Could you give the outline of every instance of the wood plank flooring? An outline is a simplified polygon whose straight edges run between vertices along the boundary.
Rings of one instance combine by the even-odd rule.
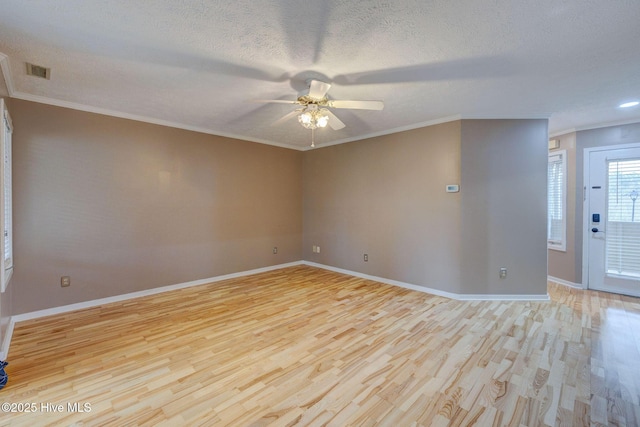
[[[31,405],[35,413],[0,413],[0,425],[23,426],[57,425],[234,426],[432,426],[463,425],[492,426],[537,426],[640,425],[640,299],[550,285],[551,302],[460,302],[305,266],[298,266],[16,324],[8,361],[9,385],[0,392],[0,402]]]

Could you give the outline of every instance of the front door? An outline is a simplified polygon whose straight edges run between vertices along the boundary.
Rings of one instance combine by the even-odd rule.
[[[593,151],[589,152],[589,174],[586,186],[588,193],[588,221],[584,232],[588,234],[589,269],[588,280],[588,288],[593,289],[635,296],[640,296],[640,199],[640,147],[634,145],[633,148],[627,148]]]

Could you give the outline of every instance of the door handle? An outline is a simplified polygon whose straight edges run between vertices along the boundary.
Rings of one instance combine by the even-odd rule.
[[[599,229],[595,227],[590,230],[594,233],[599,233],[597,232],[604,233],[604,230],[599,230]]]

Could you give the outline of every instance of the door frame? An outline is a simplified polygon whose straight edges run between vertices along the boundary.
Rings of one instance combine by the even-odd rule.
[[[640,148],[640,142],[629,143],[603,146],[587,148],[583,149],[583,202],[582,237],[582,289],[589,289],[589,233],[585,232],[585,227],[590,223],[589,214],[589,192],[587,186],[590,176],[590,156],[592,152],[617,150],[622,149],[631,149]]]

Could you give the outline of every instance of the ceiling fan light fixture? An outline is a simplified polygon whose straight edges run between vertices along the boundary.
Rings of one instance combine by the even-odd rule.
[[[305,111],[298,115],[298,120],[300,124],[305,127],[309,127],[313,120],[313,116],[312,118],[311,112]]]
[[[325,110],[319,110],[319,114],[316,120],[317,124],[318,127],[323,128],[327,126],[329,119],[328,115],[322,112]]]
[[[632,107],[637,106],[640,104],[640,102],[636,101],[631,101],[633,102],[627,102],[620,105],[619,104],[619,108],[628,108]]]
[[[309,129],[323,128],[327,126],[329,118],[326,109],[311,109],[313,110],[306,109],[298,115],[298,120],[301,125],[306,128]]]
[[[255,102],[295,104],[302,105],[302,107],[287,114],[275,122],[274,125],[282,123],[297,116],[298,121],[303,127],[312,131],[316,129],[328,126],[337,131],[344,128],[345,124],[332,112],[327,108],[348,109],[382,110],[384,106],[383,101],[365,100],[330,100],[326,95],[331,86],[330,84],[316,80],[312,80],[308,82],[309,84],[309,91],[307,95],[301,95],[295,100],[255,100]]]

